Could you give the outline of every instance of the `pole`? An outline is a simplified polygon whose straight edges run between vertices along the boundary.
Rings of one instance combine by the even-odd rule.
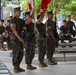
[[[46,34],[47,32],[47,28],[48,30],[47,25],[47,12],[45,13],[46,17]]]
[[[66,0],[62,0],[60,3],[60,6],[55,10],[54,14],[58,13],[59,9],[62,7],[62,3]]]
[[[0,1],[0,20],[1,18],[1,0]]]
[[[36,27],[36,21],[35,12],[36,14],[35,9],[35,0],[34,3],[34,7],[33,11],[34,19],[34,32],[37,32],[38,35],[39,33]]]

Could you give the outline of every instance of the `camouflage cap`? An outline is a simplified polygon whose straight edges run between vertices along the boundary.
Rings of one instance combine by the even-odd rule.
[[[14,13],[16,11],[20,11],[21,13],[21,11],[20,7],[16,7],[15,9],[14,7]]]
[[[48,11],[47,14],[51,14],[54,15],[53,12],[54,11]]]
[[[25,16],[28,15],[30,15],[30,11],[26,12],[25,11]]]

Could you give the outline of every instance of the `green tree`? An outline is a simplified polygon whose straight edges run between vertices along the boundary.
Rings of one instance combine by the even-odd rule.
[[[28,2],[29,0],[24,1],[26,0],[22,0],[21,4],[19,5],[24,9],[23,13],[24,12],[28,11]],[[40,11],[40,8],[41,0],[34,0],[35,2],[35,8],[37,15]]]
[[[75,12],[76,8],[76,0],[52,0],[50,4],[49,3],[48,12],[50,10],[54,10],[52,11],[58,15],[63,14],[65,14],[67,16],[69,14],[75,16],[73,17],[75,20],[76,10]],[[28,2],[29,0],[24,1],[26,0],[22,0],[21,4],[20,5],[23,9],[24,7],[24,12],[27,11],[28,11]],[[35,0],[35,8],[37,15],[40,11],[40,8],[41,0]]]
[[[66,16],[70,14],[71,15],[73,16],[73,19],[76,19],[76,10],[75,12],[76,8],[76,0],[52,0],[50,4],[49,3],[48,11],[53,10],[53,11],[59,18],[60,14],[65,14]],[[1,0],[2,5],[3,4],[5,12],[9,12],[8,11],[6,8],[8,7],[10,1],[13,5],[21,6],[23,9],[23,13],[27,11],[28,11],[28,1],[30,0]],[[34,0],[35,2],[35,6],[36,14],[39,14],[40,12],[40,8],[41,0]],[[14,9],[14,6],[13,7]]]

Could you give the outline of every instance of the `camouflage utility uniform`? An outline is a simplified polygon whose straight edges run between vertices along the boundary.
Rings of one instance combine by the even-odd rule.
[[[75,37],[75,34],[73,28],[75,26],[74,22],[70,21],[67,21],[67,25],[70,29],[70,33],[74,36],[72,37]]]
[[[49,36],[47,38],[47,58],[52,61],[52,59],[55,49],[55,43],[53,39],[49,33]],[[55,35],[55,30],[56,32],[55,27],[55,22],[52,20],[48,19],[47,22],[47,26],[49,29],[50,27],[53,34],[54,37]]]
[[[14,66],[18,64],[19,66],[21,62],[23,57],[23,51],[24,53],[23,49],[23,45],[15,35],[13,33],[13,40],[12,38],[13,42],[13,64]],[[19,36],[22,37],[22,30],[25,24],[25,22],[21,19],[19,18],[18,20],[15,16],[11,21],[11,26],[16,26],[16,31],[17,31]]]
[[[45,37],[46,32],[45,28],[45,24],[38,22],[37,21],[36,27],[37,25],[37,29],[39,33],[38,42],[38,46],[39,54],[38,58],[40,62],[43,62],[44,61],[44,57],[46,53],[46,35]]]
[[[27,23],[27,21],[25,21],[25,23],[27,30],[27,38],[26,43],[27,41],[27,46],[25,52],[25,60],[26,64],[31,64],[34,57],[35,51],[35,39],[34,35],[35,37],[34,30],[34,24],[32,23]]]

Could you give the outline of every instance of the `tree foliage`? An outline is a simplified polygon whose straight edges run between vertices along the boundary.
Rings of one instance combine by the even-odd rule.
[[[29,0],[24,1],[26,0],[22,0],[21,4],[20,5],[24,10],[24,12],[28,11],[28,2]],[[41,0],[34,0],[35,2],[35,9],[38,14],[40,12],[40,8]]]
[[[75,17],[73,17],[75,20],[76,10],[75,12],[76,8],[76,0],[52,0],[50,4],[49,3],[48,11],[53,10],[53,12],[57,11],[56,14],[60,15],[61,14],[65,14],[66,16],[70,14],[71,15]],[[30,0],[22,0],[21,4],[20,5],[23,9],[24,7],[24,11],[28,11],[28,1]],[[39,11],[40,13],[40,8],[41,0],[35,0],[35,9],[38,15]]]
[[[73,19],[76,19],[76,0],[51,0],[51,3],[49,4],[48,11],[53,10],[53,12],[57,14],[58,17],[60,14],[65,14],[65,16],[69,15],[69,14],[73,16]],[[9,4],[10,1],[13,5],[18,5],[19,6],[20,5],[23,9],[23,13],[27,11],[28,11],[28,1],[30,0],[2,0],[2,3],[5,9]],[[40,12],[40,5],[42,0],[34,0],[35,2],[35,6],[36,14],[39,14]],[[8,10],[7,9],[7,11],[8,11]]]

